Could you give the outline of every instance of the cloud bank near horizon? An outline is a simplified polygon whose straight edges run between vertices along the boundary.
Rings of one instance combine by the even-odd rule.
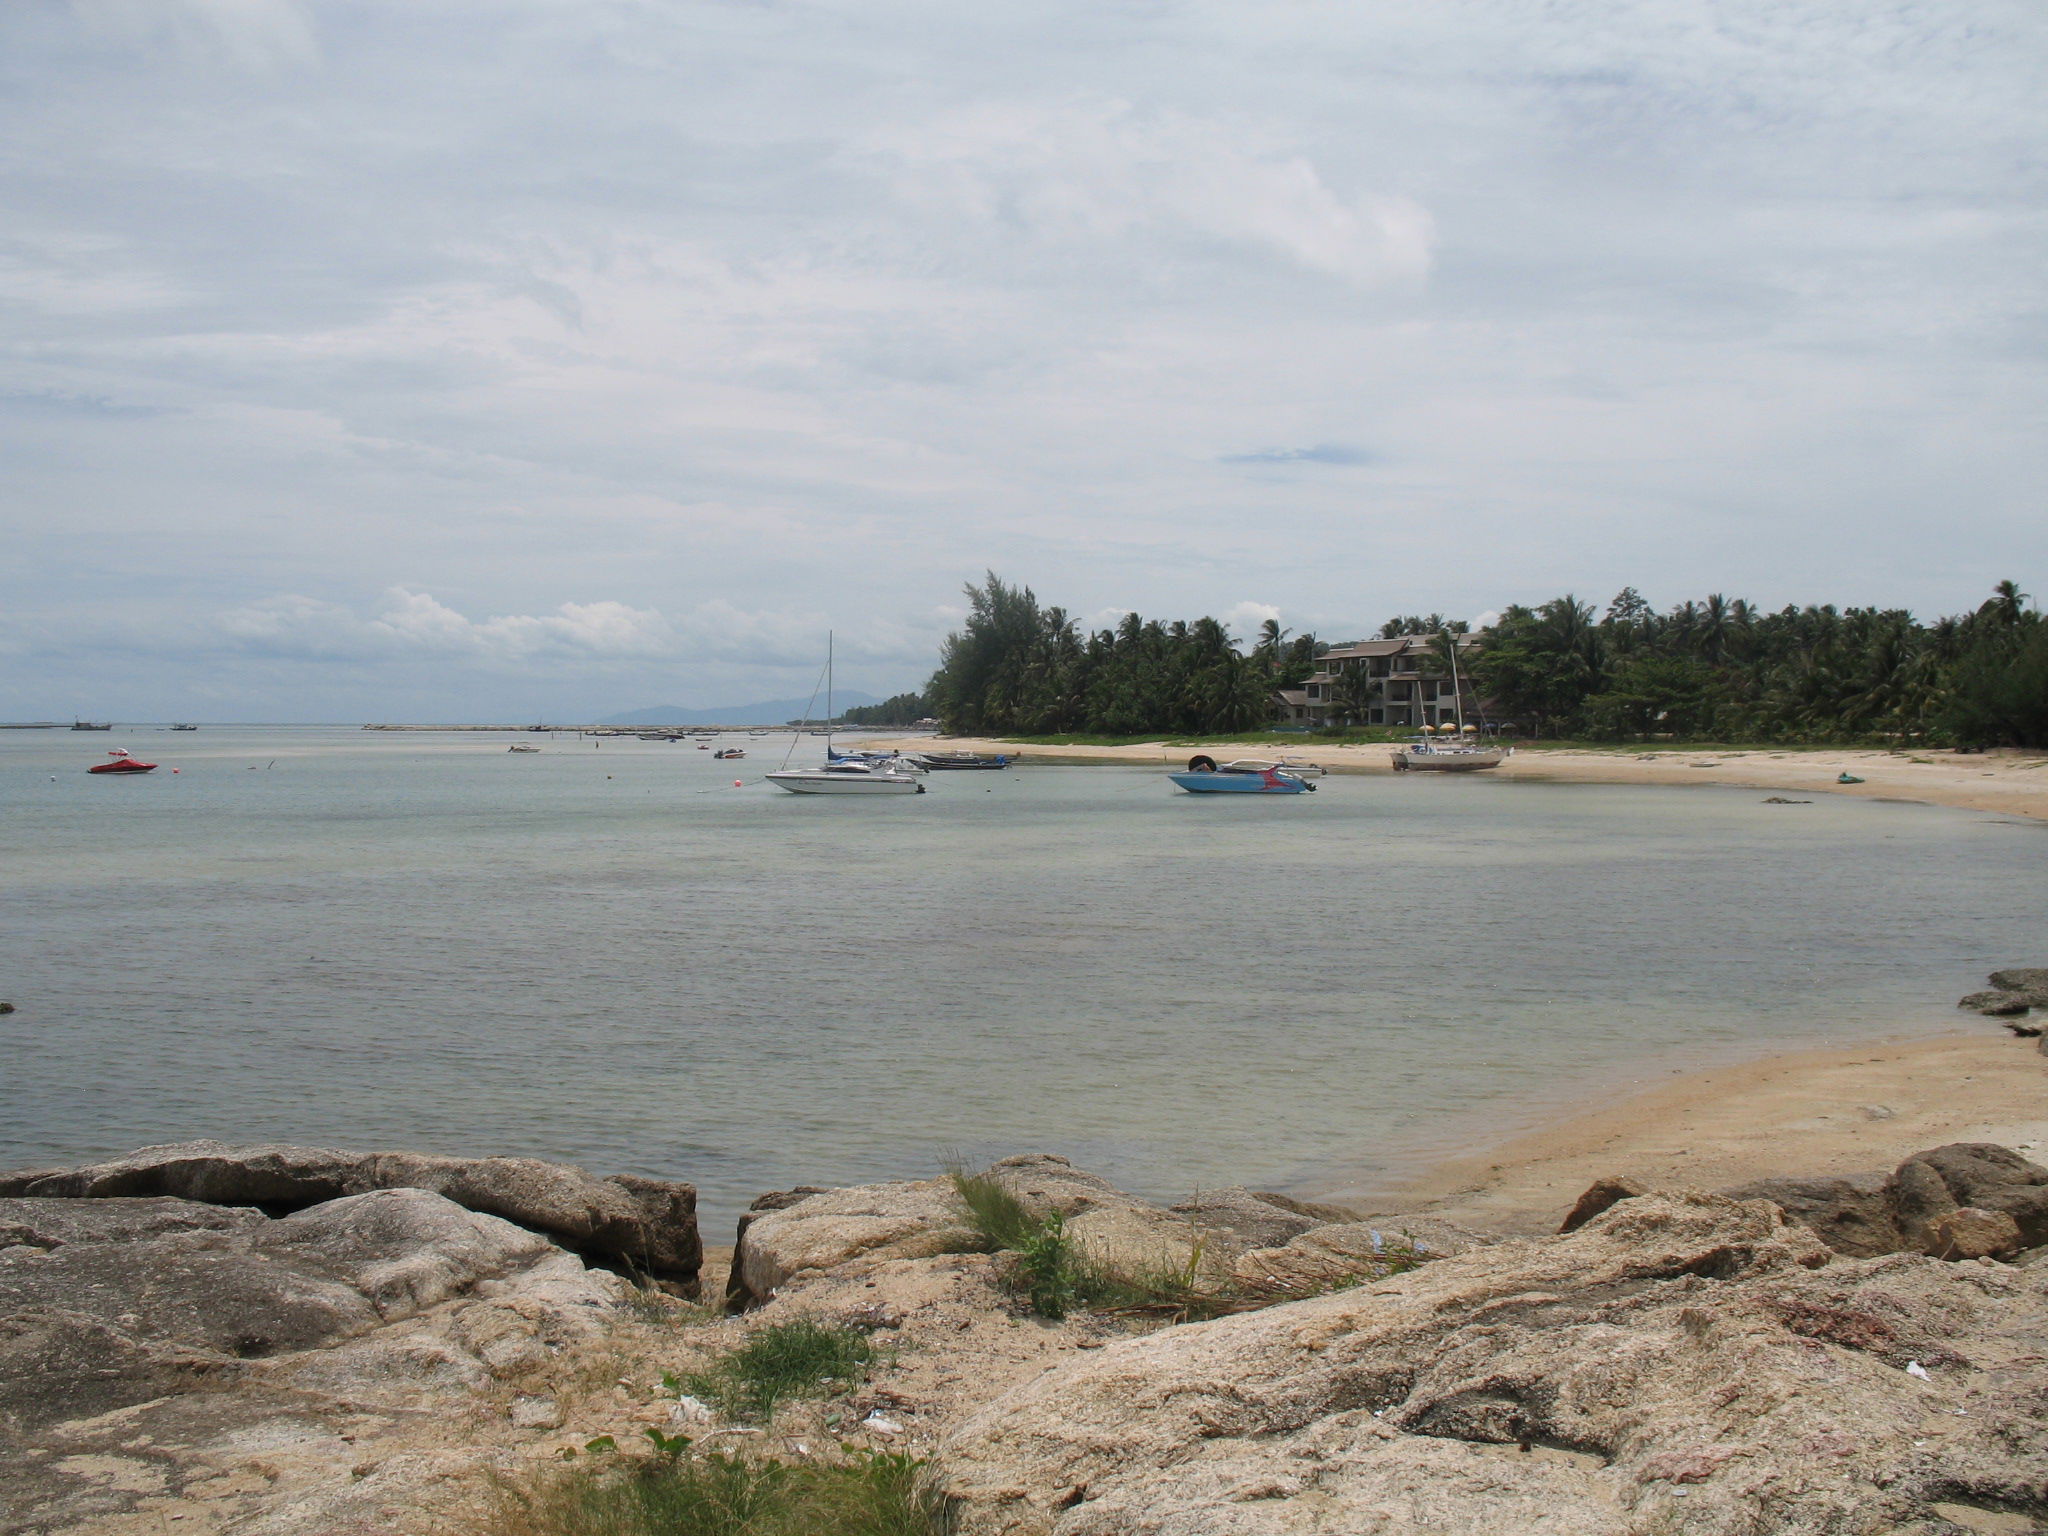
[[[1253,613],[1344,636],[1398,611],[1473,613],[1570,589],[1597,600],[1632,582],[1661,604],[1706,592],[1953,610],[2043,567],[2048,237],[2037,154],[2043,31],[2017,0],[1947,14],[1901,3],[1817,13],[1740,0],[1525,7],[1498,0],[1377,14],[1320,0],[1282,9],[1184,3],[969,13],[906,0],[549,4],[549,0],[38,0],[0,13],[0,452],[10,493],[0,508],[0,714],[250,711],[508,713],[786,695],[813,672],[827,627],[876,694],[920,681],[966,581],[992,567],[1076,612]]]

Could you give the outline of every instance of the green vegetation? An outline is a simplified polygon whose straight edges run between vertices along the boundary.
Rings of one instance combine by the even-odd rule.
[[[967,586],[970,611],[963,629],[948,637],[924,696],[932,711],[953,734],[1129,736],[1203,734],[1252,730],[1272,720],[1275,689],[1294,685],[1314,670],[1314,638],[1290,639],[1270,620],[1250,653],[1240,654],[1222,624],[1212,618],[1161,624],[1129,613],[1115,627],[1084,635],[1063,608],[1041,608],[1030,589],[1008,586],[991,572],[983,586]]]
[[[1488,636],[1473,666],[1474,680],[1493,711],[1536,733],[1601,741],[1856,742],[2048,746],[2048,623],[2010,580],[1973,613],[1922,623],[1900,610],[1789,606],[1772,614],[1717,594],[1658,614],[1633,588],[1623,590],[1601,615],[1569,594],[1533,608],[1511,606]]]
[[[1517,735],[1597,741],[2048,746],[2048,620],[2007,580],[1976,611],[1923,623],[1904,610],[1789,606],[1772,613],[1718,594],[1659,613],[1632,587],[1617,595],[1602,614],[1569,594],[1532,608],[1514,604],[1468,657],[1467,672],[1481,718],[1514,725]],[[963,629],[948,638],[922,701],[949,731],[1047,744],[1124,745],[1151,741],[1296,745],[1306,741],[1375,741],[1406,734],[1406,728],[1282,734],[1271,729],[1279,690],[1297,686],[1316,670],[1329,646],[1268,621],[1245,652],[1214,618],[1163,623],[1128,614],[1114,628],[1084,634],[1062,608],[1041,608],[1032,592],[990,576],[966,589],[971,608]],[[1416,677],[1441,678],[1450,671],[1448,648],[1463,625],[1433,614],[1400,616],[1381,626],[1379,636],[1436,635]],[[1360,667],[1348,667],[1327,686],[1333,719],[1354,721],[1379,701]]]
[[[954,1529],[944,1499],[931,1487],[925,1463],[903,1454],[855,1451],[844,1460],[790,1462],[717,1453],[696,1454],[686,1437],[659,1436],[655,1456],[632,1458],[599,1453],[504,1491],[489,1528],[492,1536],[945,1536]]]
[[[839,712],[841,724],[875,726],[910,726],[930,715],[923,694],[906,693],[893,696],[879,705],[852,707]]]
[[[1392,1242],[1369,1270],[1333,1270],[1331,1277],[1320,1284],[1220,1282],[1203,1276],[1204,1238],[1190,1225],[1190,1246],[1185,1262],[1142,1270],[1119,1268],[1086,1251],[1066,1230],[1063,1217],[1057,1211],[1039,1218],[1000,1180],[951,1167],[947,1170],[981,1251],[1012,1254],[1009,1282],[1037,1316],[1057,1320],[1081,1310],[1178,1322],[1212,1318],[1363,1283],[1414,1268],[1429,1256],[1405,1241]]]
[[[822,1395],[853,1386],[877,1356],[872,1341],[858,1329],[800,1318],[755,1328],[744,1344],[706,1370],[667,1381],[675,1387],[703,1399],[730,1419],[765,1423],[784,1399]]]

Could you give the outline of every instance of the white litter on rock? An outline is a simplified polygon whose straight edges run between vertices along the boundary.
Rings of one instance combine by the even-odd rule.
[[[1927,1370],[1917,1361],[1909,1361],[1904,1368],[1907,1374],[1923,1381],[1931,1379]]]
[[[679,1397],[670,1417],[677,1422],[708,1422],[716,1417],[715,1411],[707,1404],[693,1396],[685,1394]]]
[[[891,1436],[902,1433],[902,1426],[876,1412],[867,1416],[862,1422],[862,1426],[877,1434]]]

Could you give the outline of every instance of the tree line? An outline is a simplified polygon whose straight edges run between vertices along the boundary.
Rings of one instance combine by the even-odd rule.
[[[1533,607],[1511,606],[1466,657],[1472,702],[1494,719],[1528,734],[1609,740],[1880,741],[1974,745],[2048,745],[2048,623],[2010,580],[1973,612],[1922,623],[1903,610],[1790,606],[1771,613],[1717,594],[1659,612],[1630,587],[1599,612],[1570,594]],[[1086,632],[1072,616],[992,574],[965,589],[970,609],[961,629],[948,636],[926,690],[875,708],[935,716],[955,734],[1222,735],[1256,729],[1277,719],[1279,691],[1305,682],[1330,646],[1269,619],[1243,649],[1214,617],[1162,622],[1127,613],[1115,626]],[[1379,636],[1438,635],[1423,671],[1446,674],[1451,641],[1466,625],[1433,614],[1395,616],[1380,627]],[[1363,720],[1370,696],[1362,677],[1339,677],[1329,701],[1334,722]]]
[[[2012,581],[2004,581],[1975,611],[1922,623],[1904,610],[1791,605],[1771,613],[1717,594],[1657,613],[1632,586],[1616,596],[1601,614],[1569,594],[1534,607],[1511,606],[1486,635],[1473,668],[1475,685],[1491,711],[1536,734],[1614,740],[1662,737],[1740,741],[1879,741],[1966,745],[2048,745],[2048,625]]]

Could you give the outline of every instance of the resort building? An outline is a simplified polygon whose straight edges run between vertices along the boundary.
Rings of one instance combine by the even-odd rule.
[[[1351,642],[1333,647],[1318,659],[1319,670],[1299,688],[1280,693],[1282,721],[1317,727],[1341,723],[1414,727],[1456,720],[1458,710],[1450,677],[1437,675],[1442,668],[1436,638],[1427,634]],[[1466,718],[1477,720],[1477,701],[1464,670],[1464,658],[1478,647],[1478,635],[1457,636]],[[1364,699],[1357,699],[1351,680],[1360,677],[1369,685]]]

